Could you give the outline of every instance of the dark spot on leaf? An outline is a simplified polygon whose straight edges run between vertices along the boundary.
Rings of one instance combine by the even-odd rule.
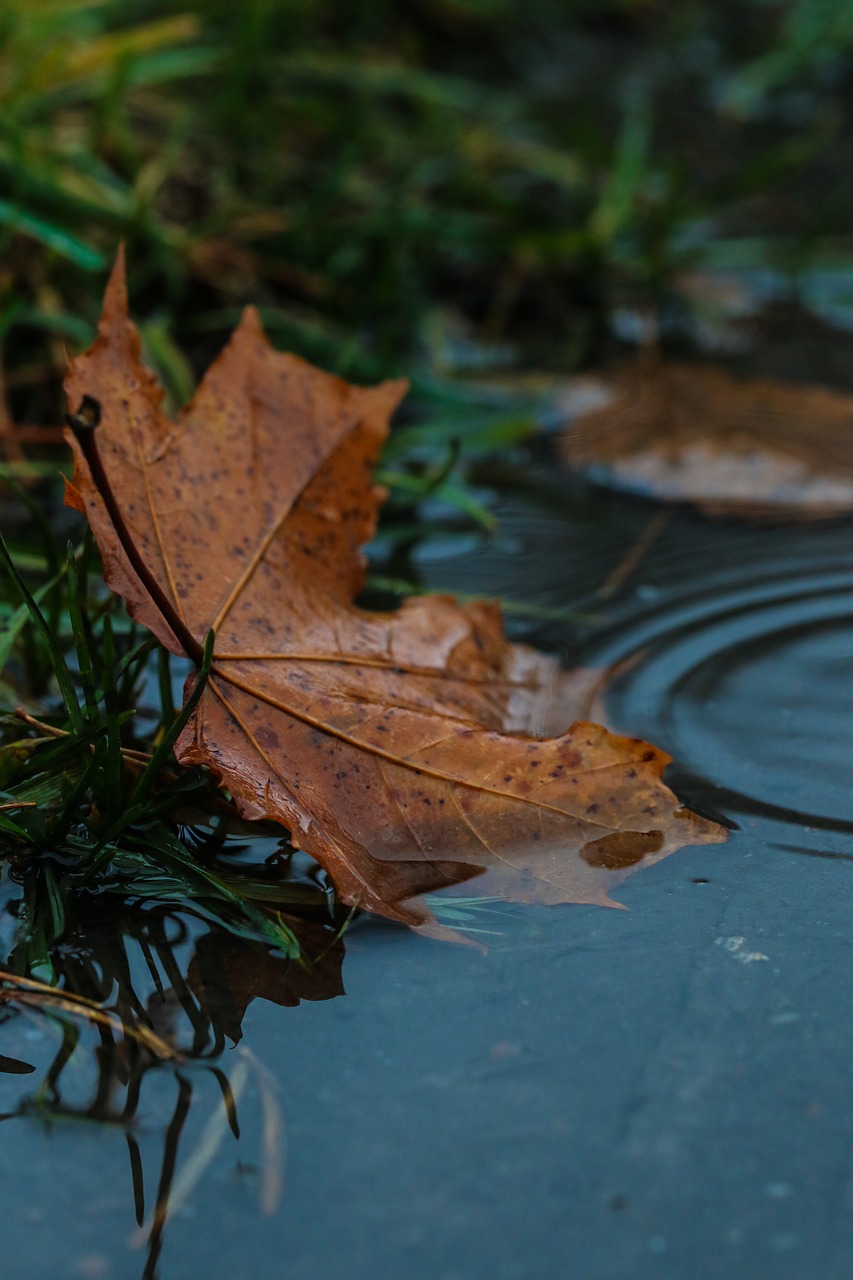
[[[581,851],[581,856],[590,866],[613,870],[625,869],[637,864],[647,855],[658,851],[663,843],[663,836],[661,831],[644,832],[616,832],[584,845]]]

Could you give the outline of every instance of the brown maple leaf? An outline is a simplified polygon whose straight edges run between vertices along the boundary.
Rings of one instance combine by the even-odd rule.
[[[247,817],[277,819],[328,870],[343,901],[415,925],[431,918],[417,894],[486,872],[488,889],[518,900],[609,902],[607,889],[641,862],[652,863],[684,844],[724,840],[723,829],[679,807],[660,777],[669,757],[647,744],[582,721],[547,741],[535,735],[564,729],[572,718],[573,686],[551,658],[505,641],[497,608],[439,596],[409,600],[395,613],[368,612],[352,604],[365,578],[360,548],[373,534],[380,495],[370,479],[403,383],[359,389],[270,347],[251,307],[177,422],[164,417],[156,379],[141,365],[139,337],[127,316],[123,263],[119,259],[108,288],[98,336],[91,349],[73,361],[66,387],[70,404],[100,418],[94,454],[82,431],[68,433],[75,461],[71,501],[85,511],[101,551],[108,583],[168,649],[199,661],[204,635],[215,630],[214,658],[205,692],[175,752],[182,763],[209,766]]]

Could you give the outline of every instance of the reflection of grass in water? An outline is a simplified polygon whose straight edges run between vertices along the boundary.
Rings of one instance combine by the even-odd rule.
[[[238,1108],[250,1081],[260,1105],[257,1164],[260,1207],[272,1213],[282,1186],[284,1155],[283,1120],[272,1075],[248,1049],[238,1047],[236,1066],[227,1072],[217,1064],[227,1037],[237,1042],[245,1006],[257,996],[293,1006],[303,999],[324,999],[340,993],[341,944],[332,922],[290,922],[303,935],[300,959],[288,959],[263,946],[225,938],[189,913],[128,906],[120,915],[100,899],[92,899],[89,912],[51,953],[56,987],[23,981],[13,973],[0,976],[0,1000],[30,1016],[46,1017],[59,1031],[60,1045],[36,1087],[3,1119],[31,1116],[52,1124],[82,1120],[122,1128],[127,1143],[140,1245],[147,1247],[144,1277],[154,1277],[168,1218],[188,1199],[230,1135],[239,1140]],[[144,1079],[153,1071],[171,1074],[177,1086],[172,1114],[162,1126],[162,1151],[149,1157],[142,1133],[153,1128],[152,1116],[146,1114]],[[198,1106],[200,1074],[215,1083],[217,1096],[193,1142],[179,1159],[191,1109]],[[80,1099],[82,1054],[94,1041],[89,1098]],[[70,1102],[64,1097],[63,1081],[73,1061]],[[9,960],[11,970],[21,961],[13,945]],[[144,1169],[151,1158],[159,1163],[159,1170]]]
[[[96,1002],[72,992],[60,992],[56,987],[0,970],[0,983],[6,984],[0,990],[0,998],[5,1002],[39,1010],[49,1015],[55,1013],[110,1029],[134,1040],[160,1061],[173,1061],[179,1058],[177,1052],[152,1030],[144,1025],[137,1026],[123,1022],[119,1017],[104,1010]]]

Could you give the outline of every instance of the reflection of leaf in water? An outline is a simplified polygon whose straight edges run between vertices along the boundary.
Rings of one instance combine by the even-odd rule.
[[[237,1107],[250,1079],[261,1111],[258,1157],[260,1208],[270,1213],[277,1202],[283,1180],[283,1125],[273,1077],[256,1057],[241,1047],[235,1064],[226,1072],[216,1061],[228,1038],[240,1040],[242,1016],[251,1000],[259,997],[285,1006],[342,995],[343,942],[334,920],[286,918],[301,943],[301,960],[291,959],[257,943],[243,942],[197,918],[191,908],[181,911],[148,902],[116,912],[116,899],[99,896],[69,915],[68,932],[48,949],[56,977],[56,988],[10,974],[5,987],[7,1017],[14,999],[30,1017],[40,1013],[59,1023],[61,1044],[34,1091],[20,1097],[16,1108],[0,1116],[75,1117],[118,1125],[126,1134],[139,1244],[146,1248],[142,1280],[154,1280],[169,1215],[188,1199],[230,1135],[240,1140]],[[152,1153],[150,1135],[158,1131],[151,1114],[145,1114],[145,1078],[152,1069],[173,1072],[176,1088],[174,1108]],[[91,1090],[88,1101],[68,1103],[63,1097],[63,1075],[74,1058],[74,1097],[79,1097],[82,1051],[91,1047]],[[209,1111],[191,1148],[178,1157],[189,1115],[203,1104]],[[33,1075],[37,1068],[12,1056],[0,1056],[0,1073]],[[214,1102],[200,1085],[199,1070],[215,1087]],[[4,1034],[14,1039],[18,1018],[4,1024]],[[14,947],[7,962],[13,970],[17,962]],[[159,1167],[153,1174],[145,1168],[153,1159]],[[28,954],[22,940],[18,961]]]
[[[743,379],[715,367],[644,359],[607,374],[589,377],[568,388],[566,405],[571,417],[560,444],[565,460],[573,467],[591,469],[606,482],[668,501],[691,501],[707,513],[765,519],[818,519],[834,517],[853,510],[853,396],[827,388],[784,383],[765,378]],[[587,386],[586,409],[579,384]],[[572,402],[582,407],[572,413]]]
[[[239,941],[208,933],[197,942],[186,976],[187,985],[207,1010],[213,1022],[236,1044],[241,1038],[241,1025],[248,1003],[259,997],[281,1006],[292,1007],[304,1000],[314,1001],[330,999],[344,994],[341,970],[342,943],[340,939],[330,941],[327,928],[302,921],[299,927],[299,936],[304,955],[316,957],[299,964],[276,955],[268,948],[241,945]]]

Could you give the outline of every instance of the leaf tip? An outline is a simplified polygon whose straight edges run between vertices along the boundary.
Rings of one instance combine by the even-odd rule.
[[[409,392],[410,388],[410,380],[406,378],[400,378],[381,383],[375,390],[382,393],[387,403],[387,410],[389,414],[393,413]]]
[[[245,334],[249,336],[256,336],[266,340],[266,332],[258,308],[253,305],[249,305],[244,308],[235,333]]]
[[[128,314],[128,301],[127,292],[125,247],[123,241],[119,243],[105,292],[102,313],[102,324],[105,320],[117,317],[126,318]]]

